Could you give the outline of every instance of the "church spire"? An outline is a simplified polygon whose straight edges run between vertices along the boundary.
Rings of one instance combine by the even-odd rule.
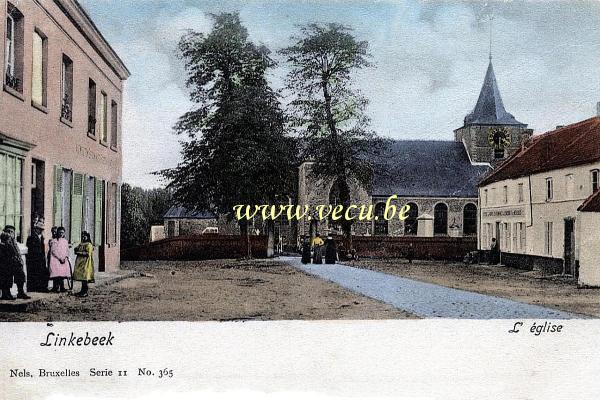
[[[513,115],[509,113],[505,110],[496,79],[492,63],[490,48],[490,59],[483,85],[481,89],[477,103],[473,111],[465,117],[464,125],[525,125],[515,119]]]

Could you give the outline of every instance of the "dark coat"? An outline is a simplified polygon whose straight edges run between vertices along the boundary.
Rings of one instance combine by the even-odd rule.
[[[29,291],[45,291],[48,287],[49,276],[48,265],[46,259],[46,250],[43,236],[31,235],[27,240],[28,253],[26,257],[27,263],[27,286]]]
[[[302,256],[301,261],[303,264],[307,264],[311,262],[311,251],[310,246],[307,241],[306,243],[303,244],[302,249]]]
[[[337,260],[337,247],[335,241],[332,239],[328,239],[325,244],[325,263],[328,264],[334,264]]]
[[[13,284],[13,278],[15,284],[20,285],[25,284],[25,275],[21,255],[17,246],[13,239],[8,239],[8,240],[0,244],[0,286],[4,288],[10,288]]]

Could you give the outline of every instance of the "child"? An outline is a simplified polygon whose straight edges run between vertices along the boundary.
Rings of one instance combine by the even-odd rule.
[[[88,294],[88,283],[93,283],[94,281],[93,248],[89,232],[82,232],[81,242],[75,251],[77,257],[75,267],[73,274],[73,280],[82,282],[81,291],[74,295],[85,298]]]
[[[56,293],[59,292],[66,292],[64,285],[64,279],[70,277],[70,263],[68,258],[69,252],[69,246],[68,242],[65,238],[65,230],[62,226],[57,229],[57,237],[49,242],[50,252],[50,260],[49,264],[50,270],[50,277],[53,281],[53,285],[52,292]]]

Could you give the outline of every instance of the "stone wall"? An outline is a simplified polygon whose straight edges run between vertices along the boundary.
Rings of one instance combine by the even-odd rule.
[[[480,162],[491,163],[495,162],[494,151],[488,140],[489,129],[498,128],[498,126],[480,125],[478,126],[467,126],[455,130],[455,140],[464,143],[470,157],[473,162]],[[511,139],[511,143],[505,151],[505,158],[520,149],[522,143],[529,138],[533,134],[533,130],[518,126],[502,126],[509,134]]]

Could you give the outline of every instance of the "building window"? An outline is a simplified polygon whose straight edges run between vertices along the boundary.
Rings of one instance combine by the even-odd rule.
[[[519,247],[521,252],[525,254],[526,248],[526,231],[525,224],[521,222],[521,223],[517,224],[519,225],[519,243],[520,241]]]
[[[89,135],[96,136],[96,121],[97,123],[96,114],[96,83],[91,79],[89,79],[88,88],[88,126],[87,131]]]
[[[385,203],[378,203],[375,207],[375,215],[376,217],[374,223],[374,235],[388,235],[388,221],[384,218],[385,208]]]
[[[566,198],[569,199],[575,198],[574,197],[575,186],[573,174],[569,174],[565,176],[566,182]]]
[[[546,181],[546,201],[551,201],[553,198],[553,179],[551,178],[547,178]]]
[[[463,235],[468,236],[476,234],[477,230],[477,206],[471,203],[465,205],[463,212]]]
[[[23,39],[24,35],[23,26],[23,16],[18,9],[13,6],[12,4],[8,3],[7,11],[6,28],[5,61],[5,85],[10,88],[20,93],[23,93],[23,56],[24,50]]]
[[[599,170],[597,169],[591,171],[591,179],[592,193],[595,193],[599,188]]]
[[[552,255],[552,251],[553,231],[553,222],[546,222],[545,225],[545,253],[548,255]]]
[[[492,188],[490,194],[490,202],[492,205],[495,204],[496,198],[496,188]]]
[[[484,205],[488,206],[488,189],[484,189]]]
[[[118,144],[118,107],[116,102],[112,100],[111,105],[111,143],[110,141],[111,148],[116,149]]]
[[[504,185],[506,186],[503,186],[503,200],[504,204],[507,204],[508,202],[508,186]]]
[[[11,225],[15,227],[16,235],[21,236],[21,231],[23,215],[22,198],[23,186],[22,182],[23,178],[22,170],[23,166],[23,160],[15,155],[0,153],[0,229],[7,225]]]
[[[524,187],[523,183],[519,183],[518,186],[518,202],[521,203],[524,201]]]
[[[61,118],[67,121],[72,122],[73,99],[73,63],[71,59],[67,56],[63,54],[62,62],[61,77]]]
[[[99,123],[98,127],[100,134],[100,142],[106,144],[108,140],[107,119],[107,93],[102,92],[100,99],[100,103],[98,112],[99,118]]]
[[[32,87],[32,103],[46,107],[47,105],[47,40],[46,36],[36,29],[33,34],[32,41],[32,79],[31,83]]]
[[[404,222],[404,235],[417,235],[418,231],[418,217],[419,209],[417,204],[413,202],[406,204],[410,207],[408,212],[407,217]]]
[[[443,203],[438,203],[434,209],[434,235],[447,235],[448,221],[448,206]]]
[[[504,223],[503,226],[503,242],[501,247],[503,251],[510,252],[511,240],[511,227],[509,223]]]

